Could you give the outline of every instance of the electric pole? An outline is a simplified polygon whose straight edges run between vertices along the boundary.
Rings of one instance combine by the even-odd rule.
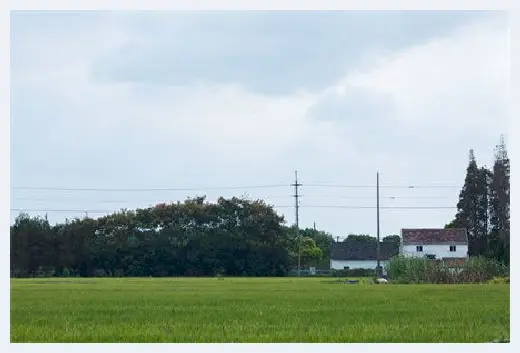
[[[380,277],[380,231],[379,204],[379,172],[377,172],[376,190],[377,206],[376,205],[377,211],[377,276]]]
[[[300,195],[298,193],[298,187],[303,185],[298,183],[297,171],[295,171],[295,183],[291,185],[294,186],[295,190],[294,199],[295,197],[295,218],[296,230],[296,234],[298,245],[298,276],[300,276],[300,266],[301,246],[299,230],[299,199]]]

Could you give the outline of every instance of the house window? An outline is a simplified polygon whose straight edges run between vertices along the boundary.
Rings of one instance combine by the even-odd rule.
[[[450,247],[450,252],[455,252],[456,251],[456,247],[457,246],[453,245],[451,246]]]
[[[423,250],[423,246],[419,245],[417,246],[416,247],[416,251],[418,252],[422,252]]]

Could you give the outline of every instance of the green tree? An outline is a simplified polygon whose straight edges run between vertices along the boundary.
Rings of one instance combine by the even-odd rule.
[[[469,254],[473,256],[477,255],[481,255],[486,252],[488,215],[488,171],[483,168],[479,168],[476,161],[473,150],[470,150],[469,159],[464,185],[459,195],[459,200],[457,204],[458,211],[453,222],[445,227],[455,227],[466,228],[468,232],[469,244]]]
[[[501,261],[509,263],[510,255],[510,163],[503,134],[500,139],[500,143],[495,147],[495,160],[492,173],[490,173],[490,200],[489,204],[490,224],[490,239],[489,243],[491,255]]]
[[[318,262],[318,261],[322,259],[323,253],[322,249],[317,246],[315,241],[310,237],[301,237],[301,267],[308,267],[313,265],[315,266]]]
[[[322,253],[321,259],[317,262],[316,267],[326,269],[328,269],[330,265],[330,257],[334,240],[333,236],[326,232],[311,228],[301,229],[300,232],[301,236],[312,238],[315,242],[317,247],[321,249]]]
[[[382,242],[396,243],[399,244],[401,239],[399,235],[388,235],[382,239]]]

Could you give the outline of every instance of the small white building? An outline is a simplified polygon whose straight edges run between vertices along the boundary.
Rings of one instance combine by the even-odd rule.
[[[377,243],[355,240],[347,238],[345,241],[333,243],[330,264],[330,269],[340,270],[349,269],[377,269]],[[380,242],[380,265],[384,270],[390,258],[399,254],[399,245],[396,243],[384,242]]]
[[[466,229],[456,228],[448,229],[401,229],[401,236],[400,255],[411,257],[427,257],[433,260],[444,260],[460,262],[468,258],[468,239]]]

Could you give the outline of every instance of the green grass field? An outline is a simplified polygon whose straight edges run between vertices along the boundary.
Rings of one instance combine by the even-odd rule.
[[[349,285],[334,283],[332,278],[227,278],[223,280],[187,278],[181,279],[110,279],[106,278],[64,279],[11,279],[11,342],[256,342],[260,343],[277,342],[486,342],[509,335],[510,299],[509,285]]]

